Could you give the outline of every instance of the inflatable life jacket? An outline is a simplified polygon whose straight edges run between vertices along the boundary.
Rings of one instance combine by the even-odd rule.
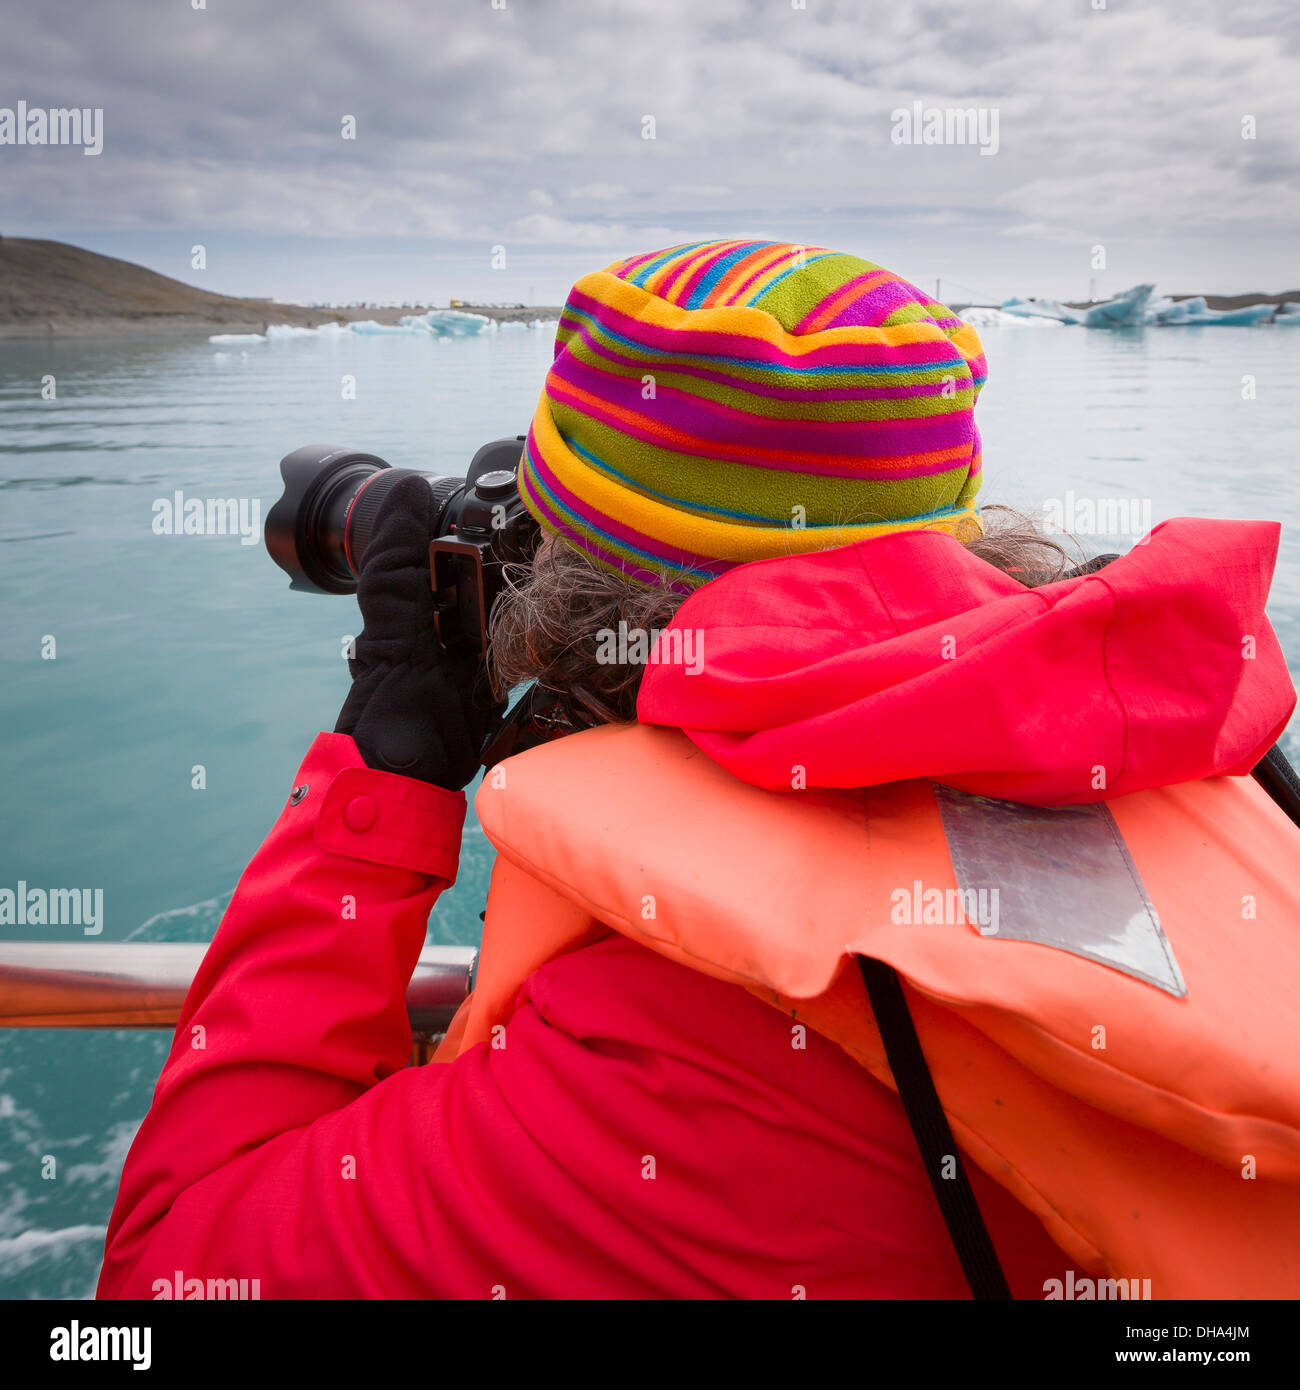
[[[1149,1281],[1154,1298],[1300,1297],[1300,1039],[1293,989],[1300,976],[1300,831],[1250,778],[1220,777],[1145,790],[1098,804],[1044,810],[971,796],[920,779],[847,790],[771,791],[737,780],[674,728],[609,726],[535,748],[492,769],[477,796],[478,817],[497,852],[476,985],[436,1055],[448,1061],[505,1023],[524,977],[552,958],[616,931],[677,962],[739,985],[835,1042],[884,1083],[895,1084],[854,957],[884,962],[898,972],[941,1103],[962,1152],[1039,1217],[1051,1239],[1092,1276]]]

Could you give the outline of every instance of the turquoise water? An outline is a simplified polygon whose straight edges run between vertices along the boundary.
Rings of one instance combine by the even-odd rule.
[[[352,601],[295,595],[261,548],[231,535],[155,535],[154,502],[182,489],[187,496],[275,500],[279,455],[304,442],[335,442],[371,450],[402,466],[461,472],[479,443],[526,428],[550,351],[550,332],[518,329],[456,338],[348,335],[256,343],[0,343],[0,554],[3,794],[0,884],[103,888],[104,939],[207,940],[236,880],[277,813],[313,733],[331,727],[349,683],[341,647],[359,625]],[[1178,514],[1272,517],[1286,524],[1271,613],[1295,669],[1300,655],[1300,487],[1296,473],[1295,402],[1300,391],[1300,332],[1271,329],[1171,329],[1119,334],[1015,326],[983,330],[992,372],[979,409],[988,471],[984,497],[1035,509],[1055,500],[1137,499],[1155,520]],[[152,1034],[0,1032],[0,1297],[84,1296],[92,1290],[121,1161],[148,1102],[168,1041]],[[460,881],[431,917],[431,942],[475,942],[491,856],[475,824],[467,834]],[[78,929],[0,927],[0,938],[83,939]],[[1089,536],[1093,548],[1122,548],[1132,536]],[[55,376],[57,399],[40,399],[44,375]],[[343,376],[356,378],[356,400],[343,400]],[[57,1159],[56,1177],[42,1178],[44,1155]],[[194,766],[206,769],[206,789],[192,788]],[[54,660],[41,658],[46,637],[55,638]],[[1245,376],[1254,377],[1254,399],[1242,399]]]

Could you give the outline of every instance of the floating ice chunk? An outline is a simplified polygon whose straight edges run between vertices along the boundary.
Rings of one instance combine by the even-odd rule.
[[[1065,326],[1063,321],[1051,318],[1012,314],[1001,309],[988,306],[971,306],[961,312],[960,317],[966,322],[978,328],[999,327],[1010,325],[1039,328],[1056,328]]]
[[[1077,312],[1083,325],[1090,328],[1104,328],[1125,327],[1143,324],[1147,305],[1155,285],[1147,283],[1135,286],[1108,302],[1090,306]]]
[[[497,327],[495,321],[485,316],[457,310],[434,309],[420,315],[404,315],[399,321],[399,326],[407,331],[426,332],[438,337],[455,337],[470,336],[493,330]]]
[[[373,320],[354,321],[346,326],[351,333],[361,336],[384,335],[408,335],[412,330],[399,324],[381,324]]]
[[[1247,326],[1257,324],[1271,320],[1275,313],[1275,306],[1268,304],[1256,304],[1235,309],[1220,311],[1207,310],[1202,314],[1193,316],[1190,322],[1197,323],[1216,324],[1224,326]]]
[[[1268,304],[1245,306],[1237,309],[1216,311],[1208,308],[1205,296],[1197,296],[1176,302],[1165,297],[1153,302],[1148,308],[1147,321],[1162,326],[1196,326],[1209,325],[1232,326],[1249,326],[1272,319],[1276,311],[1275,306]]]
[[[1005,301],[1001,307],[1003,312],[1011,316],[1032,320],[1039,319],[1092,328],[1109,328],[1126,327],[1143,323],[1147,303],[1154,288],[1153,284],[1139,284],[1108,301],[1075,309],[1053,300],[1014,297]]]
[[[328,322],[316,327],[274,324],[269,326],[265,335],[268,340],[279,340],[301,338],[318,338],[338,336],[346,332],[349,326],[332,322]]]
[[[1163,325],[1189,323],[1196,316],[1207,312],[1207,303],[1205,297],[1199,296],[1177,301],[1164,297],[1154,300],[1148,306],[1148,321]]]
[[[1005,301],[1001,307],[1002,312],[1009,316],[1027,319],[1043,319],[1068,324],[1076,324],[1081,321],[1077,313],[1067,308],[1056,301],[1043,299],[1012,297]]]
[[[219,344],[275,340],[335,338],[347,335],[366,336],[422,336],[443,340],[468,337],[500,330],[546,329],[554,324],[555,320],[506,321],[499,322],[487,316],[458,310],[433,309],[421,314],[404,315],[394,324],[384,324],[374,320],[362,320],[344,323],[326,322],[317,327],[271,324],[264,334],[224,334],[210,335],[208,342]]]

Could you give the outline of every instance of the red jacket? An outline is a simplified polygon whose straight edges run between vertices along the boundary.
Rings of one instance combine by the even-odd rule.
[[[110,1227],[99,1295],[148,1298],[181,1279],[259,1279],[261,1297],[964,1297],[967,1290],[897,1098],[830,1043],[810,1034],[807,1053],[791,1050],[785,1017],[741,988],[695,973],[616,936],[553,961],[528,978],[500,1048],[477,1047],[450,1064],[409,1069],[404,994],[435,898],[455,872],[464,796],[366,769],[349,737],[319,736],[295,779],[310,790],[286,809],[246,873],[191,990],[151,1108],[128,1157]],[[1027,594],[960,549],[922,534],[745,567],[694,596],[687,620],[706,634],[709,677],[698,683],[658,667],[643,692],[642,717],[684,726],[709,754],[756,782],[797,761],[858,782],[917,775],[917,757],[942,780],[1032,800],[1050,783],[1047,764],[1080,769],[1111,757],[1136,780],[1173,780],[1248,769],[1284,725],[1295,697],[1263,610],[1277,529],[1248,523],[1183,523],[1095,578]],[[1037,1298],[1069,1263],[1021,1206],[967,1165],[1014,1293]],[[755,605],[737,616],[738,577],[751,571]],[[943,632],[959,634],[956,660],[937,655]],[[1056,659],[1073,684],[1043,686]],[[889,740],[861,739],[887,715]]]

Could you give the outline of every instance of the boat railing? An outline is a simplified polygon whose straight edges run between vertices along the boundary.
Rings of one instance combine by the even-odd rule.
[[[0,943],[0,1028],[174,1029],[187,992],[208,947],[208,943],[116,942],[23,942]],[[407,1009],[416,1043],[441,1035],[469,991],[477,953],[474,947],[426,946],[421,953],[406,994]]]

